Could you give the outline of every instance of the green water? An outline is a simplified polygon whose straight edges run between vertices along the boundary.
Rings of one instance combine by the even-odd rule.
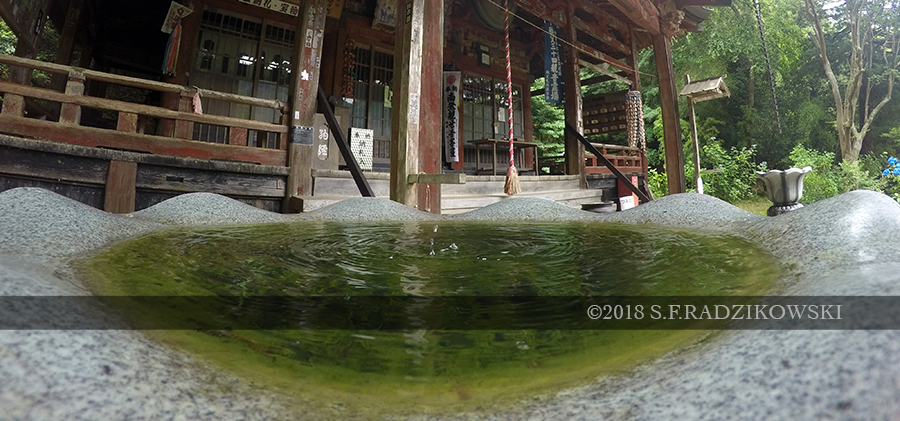
[[[775,259],[745,241],[723,236],[701,236],[659,228],[577,223],[533,224],[432,223],[389,224],[303,223],[220,228],[202,228],[156,233],[112,247],[87,263],[84,275],[99,295],[212,295],[251,296],[266,295],[327,296],[389,295],[468,296],[761,295],[780,275]],[[358,331],[157,331],[150,334],[157,340],[195,354],[256,383],[299,398],[306,405],[340,405],[362,413],[435,412],[503,404],[523,395],[547,392],[624,370],[703,337],[703,331],[504,330],[500,325],[495,331],[411,330],[400,332]],[[551,316],[554,308],[538,309]]]

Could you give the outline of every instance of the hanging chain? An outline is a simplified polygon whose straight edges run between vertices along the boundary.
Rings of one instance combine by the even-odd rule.
[[[772,94],[775,115],[777,126],[778,134],[782,134],[782,128],[780,122],[780,118],[776,94],[776,90],[774,77],[771,66],[764,32],[764,25],[761,14],[759,0],[753,0],[761,40],[768,73],[769,77]]]

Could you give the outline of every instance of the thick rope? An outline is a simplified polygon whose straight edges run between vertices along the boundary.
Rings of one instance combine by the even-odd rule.
[[[505,18],[505,37],[506,59],[507,92],[508,104],[509,146],[509,166],[514,168],[514,146],[513,103],[513,97],[511,76],[510,41],[509,9],[508,0],[504,0]]]

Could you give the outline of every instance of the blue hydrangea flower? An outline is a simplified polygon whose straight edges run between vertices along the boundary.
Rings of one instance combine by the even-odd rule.
[[[896,165],[898,162],[898,160],[894,157],[892,156],[888,158],[888,164],[892,166]]]
[[[883,172],[883,176],[887,177],[888,176],[890,175],[891,171],[888,169],[884,169]]]
[[[893,170],[892,174],[896,176],[900,175],[900,167],[895,167]]]

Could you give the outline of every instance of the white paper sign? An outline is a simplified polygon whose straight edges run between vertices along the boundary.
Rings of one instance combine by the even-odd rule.
[[[259,7],[265,8],[269,10],[293,16],[299,16],[300,8],[298,5],[278,0],[238,0],[242,3],[253,5]]]
[[[631,195],[623,197],[621,197],[619,199],[620,206],[620,210],[625,210],[633,208],[636,206],[634,201],[634,197]]]

